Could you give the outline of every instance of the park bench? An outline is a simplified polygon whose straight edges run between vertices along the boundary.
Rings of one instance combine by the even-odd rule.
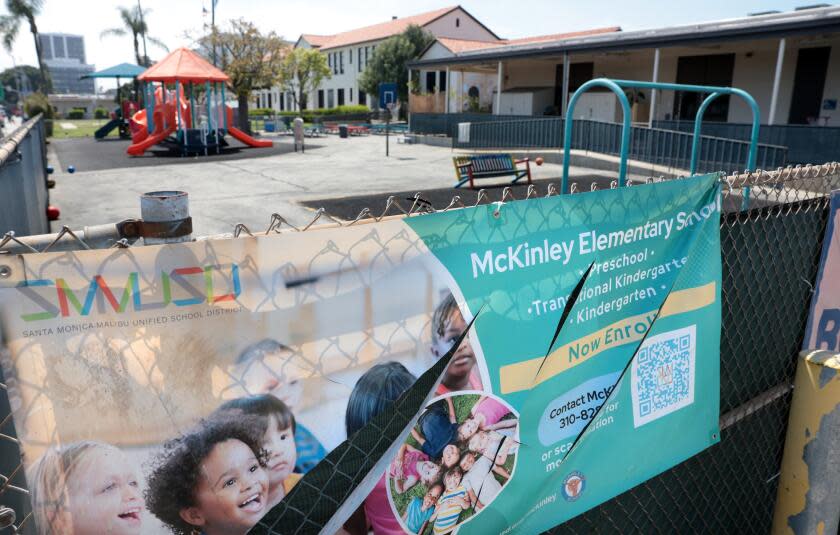
[[[516,183],[521,179],[527,177],[528,184],[531,184],[531,172],[528,158],[515,160],[510,154],[489,154],[485,155],[461,156],[452,157],[458,182],[454,187],[459,189],[466,181],[470,182],[470,188],[474,188],[474,179],[509,176],[513,176],[512,184]],[[524,167],[519,166],[524,163]]]

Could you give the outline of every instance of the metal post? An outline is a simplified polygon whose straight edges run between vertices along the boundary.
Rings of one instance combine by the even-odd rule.
[[[216,130],[213,126],[212,107],[212,103],[211,99],[212,95],[211,90],[211,84],[209,80],[205,82],[205,92],[207,104],[207,133],[208,137],[212,127],[214,134],[214,140],[216,140],[216,144],[218,148],[218,143]]]
[[[566,118],[568,105],[569,81],[569,56],[568,52],[564,52],[563,57],[563,73],[561,103],[562,108],[561,113],[562,117]]]
[[[500,115],[501,109],[501,98],[503,79],[503,62],[499,60],[497,70],[497,89],[496,100],[494,108],[494,115]]]
[[[656,104],[658,90],[654,88],[651,91],[651,96],[649,116],[648,127],[652,129],[655,118]],[[652,81],[654,83],[658,82],[659,67],[660,61],[660,49],[656,48],[654,52],[654,59]]]
[[[224,129],[226,132],[228,128],[226,108],[225,86],[224,82],[221,82],[221,96],[222,100],[221,105],[223,108],[223,112],[222,116],[223,116]]]
[[[148,227],[149,232],[145,232],[144,243],[150,245],[185,242],[191,241],[192,223],[189,212],[188,193],[180,191],[158,191],[143,194],[140,199],[141,215],[144,227]],[[157,234],[154,238],[148,234]]]
[[[167,97],[167,93],[166,82],[161,82],[162,96],[162,105],[166,104]],[[166,119],[166,113],[162,113],[163,130],[166,130],[168,126]]]
[[[449,98],[451,87],[450,69],[448,65],[446,68],[446,85],[445,104],[445,108],[444,113],[446,114],[450,113],[449,110],[450,96]]]
[[[781,38],[779,42],[778,52],[771,97],[770,107],[768,120],[768,124],[772,125],[775,124],[777,101],[778,103],[778,95],[782,70],[786,45],[786,38]]]
[[[836,447],[840,439],[840,354],[823,350],[802,352],[798,362],[794,383],[794,387],[777,495],[772,534],[784,534],[837,533],[840,520],[840,479],[837,468],[840,463],[840,448]]]

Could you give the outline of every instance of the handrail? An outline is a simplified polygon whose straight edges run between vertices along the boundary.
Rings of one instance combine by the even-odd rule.
[[[15,151],[22,140],[35,126],[42,117],[40,113],[24,123],[7,136],[1,139],[2,145],[0,145],[0,167],[2,167],[8,159]]]
[[[626,184],[627,155],[629,142],[630,106],[622,88],[654,89],[706,93],[711,93],[702,103],[696,115],[690,169],[691,175],[696,172],[703,116],[707,108],[714,100],[723,95],[735,95],[744,99],[751,108],[753,116],[750,144],[746,165],[746,171],[755,171],[760,124],[760,110],[754,98],[747,92],[737,88],[656,82],[652,82],[599,78],[588,81],[576,90],[569,102],[565,118],[572,118],[575,105],[580,95],[592,87],[606,87],[614,92],[618,97],[623,109],[623,128],[620,152],[619,177],[619,185]],[[566,121],[565,129],[563,178],[562,176],[561,192],[566,192],[570,161],[569,155],[571,147],[572,120]]]

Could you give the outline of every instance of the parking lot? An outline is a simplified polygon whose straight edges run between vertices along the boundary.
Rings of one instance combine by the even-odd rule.
[[[51,202],[62,210],[60,223],[75,228],[139,217],[139,196],[146,192],[160,190],[183,190],[189,193],[195,236],[231,232],[238,222],[252,229],[266,228],[273,213],[278,213],[294,225],[304,225],[312,219],[315,209],[323,205],[336,215],[347,219],[367,206],[375,213],[381,209],[387,196],[396,193],[402,198],[419,191],[438,208],[446,206],[453,195],[460,195],[465,203],[474,202],[475,193],[464,189],[454,190],[453,151],[447,148],[397,143],[395,137],[390,138],[390,157],[385,156],[385,138],[381,136],[352,137],[348,139],[329,136],[307,140],[307,151],[294,153],[291,137],[275,137],[275,147],[270,149],[241,148],[235,154],[192,157],[151,156],[135,159],[123,154],[128,141],[96,141],[90,138],[53,140],[48,151],[57,183],[51,194]],[[539,168],[532,163],[532,175],[543,195],[550,181],[559,185],[563,167],[547,163]],[[594,178],[606,186],[616,173],[573,167],[570,175],[587,189]],[[480,187],[500,190],[491,193],[497,198],[507,182],[503,178],[481,181]],[[518,197],[524,196],[526,186],[518,186],[513,193]],[[75,166],[75,174],[65,171],[69,165]]]

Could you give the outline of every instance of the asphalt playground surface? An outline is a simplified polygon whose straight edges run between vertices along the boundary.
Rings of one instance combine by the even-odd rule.
[[[140,157],[127,156],[126,150],[132,141],[112,137],[99,140],[88,138],[76,138],[54,139],[50,141],[61,164],[63,170],[72,164],[77,171],[96,171],[120,168],[128,168],[175,164],[194,163],[200,159],[208,161],[228,161],[275,156],[295,151],[291,143],[276,143],[270,148],[255,148],[247,146],[231,136],[225,136],[229,146],[221,148],[218,154],[214,150],[207,155],[197,155],[183,156],[176,151],[171,151],[161,146],[153,147]],[[306,149],[317,150],[318,144],[307,145]]]

